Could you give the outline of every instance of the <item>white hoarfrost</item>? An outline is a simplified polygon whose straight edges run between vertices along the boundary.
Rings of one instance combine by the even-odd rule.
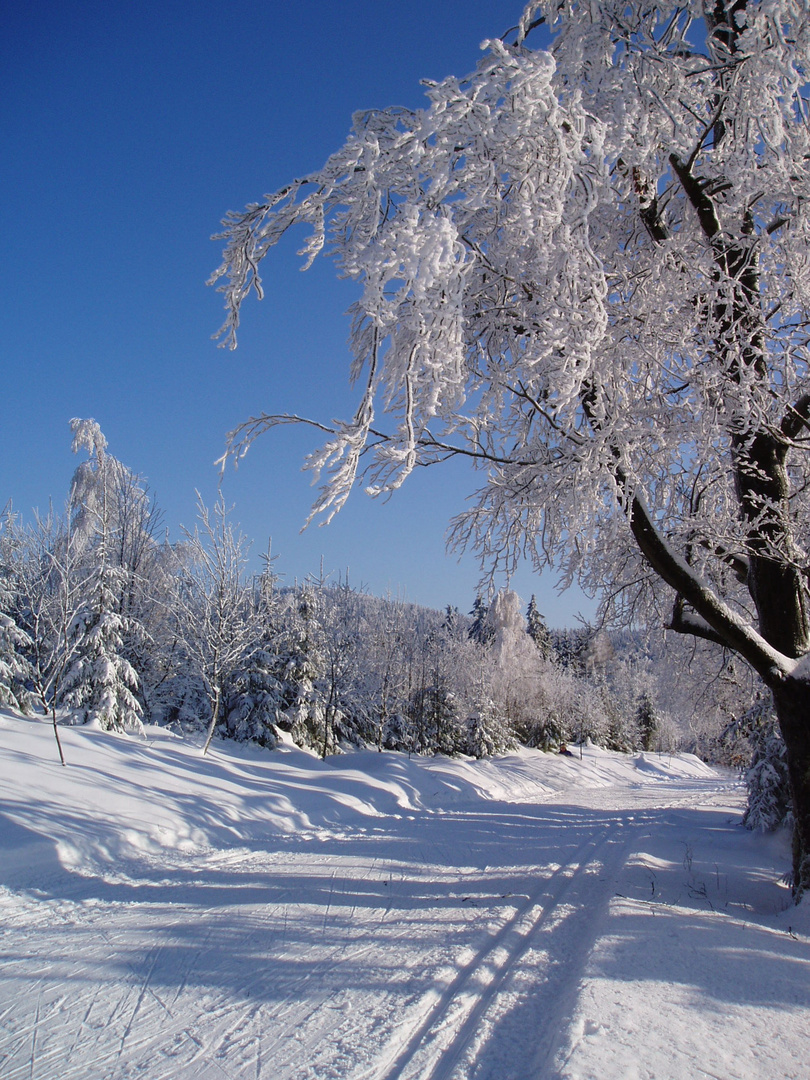
[[[416,464],[463,452],[486,474],[478,505],[459,521],[457,536],[477,543],[494,559],[510,559],[525,543],[538,560],[563,559],[572,573],[594,560],[628,582],[616,603],[638,600],[638,565],[630,560],[622,508],[637,494],[685,562],[724,598],[730,593],[730,556],[744,553],[750,521],[741,520],[729,459],[735,439],[803,420],[808,380],[806,331],[810,284],[810,126],[807,107],[810,31],[805,2],[737,3],[733,32],[720,24],[707,40],[702,3],[600,3],[530,4],[522,25],[542,16],[551,30],[548,51],[495,40],[472,75],[427,84],[428,107],[360,112],[345,144],[320,169],[226,219],[226,256],[216,275],[227,300],[226,342],[234,346],[243,303],[252,289],[261,295],[260,263],[287,230],[301,224],[312,232],[302,251],[310,262],[322,250],[332,251],[341,273],[357,281],[359,297],[352,310],[353,377],[366,380],[358,411],[308,463],[328,480],[315,509],[330,515],[344,503],[363,463],[366,486],[374,493],[397,487]],[[260,430],[289,417],[262,416],[235,432],[233,450],[241,454]],[[726,347],[759,355],[736,366]],[[795,498],[805,505],[808,489],[797,479]]]

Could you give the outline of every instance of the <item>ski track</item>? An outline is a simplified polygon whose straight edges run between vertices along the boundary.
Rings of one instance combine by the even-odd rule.
[[[447,988],[429,1008],[423,1021],[399,1049],[393,1062],[376,1062],[373,1071],[361,1075],[357,1080],[373,1080],[383,1076],[388,1080],[405,1080],[414,1076],[424,1080],[450,1080],[478,1032],[482,1017],[495,1002],[499,991],[514,972],[522,957],[545,926],[561,913],[561,906],[570,900],[578,878],[599,866],[598,854],[617,831],[605,829],[597,838],[586,840],[567,863],[556,869],[514,913],[491,939],[459,972]],[[432,1049],[432,1061],[421,1062],[419,1051],[425,1045]]]
[[[395,819],[355,836],[339,831],[315,841],[284,838],[274,849],[250,848],[141,859],[97,875],[63,875],[36,892],[0,890],[5,925],[0,935],[7,999],[0,999],[0,1077],[10,1080],[285,1080],[542,1080],[550,1077],[571,1021],[588,962],[614,896],[618,876],[655,820],[737,798],[737,784],[695,780],[560,792],[531,804],[494,804],[425,813],[417,830],[399,836]]]
[[[105,1076],[129,1075],[121,1062],[143,1059],[152,1046],[171,1059],[163,1069],[155,1062],[149,1074],[155,1080],[172,1077],[181,1061],[185,1069],[204,1059],[224,1076],[262,1076],[260,1032],[271,1032],[264,1041],[263,1061],[275,1063],[269,1075],[281,1078],[311,1075],[306,1062],[312,1058],[314,1066],[339,1027],[342,1041],[363,1045],[365,1021],[380,1022],[377,1013],[347,1024],[334,987],[344,966],[356,969],[380,949],[379,930],[394,902],[389,895],[387,904],[350,938],[332,946],[298,978],[289,981],[273,1004],[226,999],[210,1003],[203,1013],[189,1026],[185,1009],[173,1014],[193,967],[205,961],[205,945],[181,974],[171,1010],[151,984],[163,949],[153,947],[138,971],[103,928],[97,933],[127,972],[126,984],[99,1027],[88,1031],[91,1013],[99,1004],[95,988],[85,1005],[62,1075],[63,1080],[82,1077],[88,1052],[78,1053],[86,1032],[99,1046],[92,1059]],[[571,935],[582,931],[572,926],[571,910],[579,912],[579,924],[594,899],[590,888],[577,898],[576,883],[597,873],[603,867],[598,855],[607,846],[624,849],[617,836],[625,830],[613,825],[581,844],[568,859],[539,879],[533,891],[521,898],[497,929],[479,937],[470,956],[459,962],[444,948],[432,960],[434,970],[429,989],[403,1010],[393,1031],[384,1029],[383,1051],[355,1075],[359,1078],[450,1080],[479,1031],[481,1019],[497,1004],[498,995],[542,930],[559,933],[555,920]],[[337,870],[328,876],[328,894],[319,929],[321,939],[328,935],[330,912],[335,909]],[[389,949],[409,940],[408,928],[395,926],[383,944]],[[33,1054],[29,1061],[31,1076],[48,1075],[45,1061],[40,1075]],[[217,929],[210,926],[202,940],[209,944]],[[545,949],[552,955],[561,947],[552,942]],[[243,947],[255,934],[251,932],[242,938]],[[42,1020],[35,1018],[33,1039]],[[76,1066],[70,1065],[73,1054],[79,1054]],[[350,905],[349,916],[357,911],[357,903]],[[195,1028],[203,1034],[195,1039],[191,1033]],[[177,1053],[167,1051],[167,1040]],[[115,1032],[116,1046],[109,1045]]]

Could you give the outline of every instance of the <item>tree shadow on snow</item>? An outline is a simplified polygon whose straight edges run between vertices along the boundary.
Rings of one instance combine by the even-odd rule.
[[[32,829],[4,821],[16,843],[7,848],[37,855],[3,861],[0,880],[32,889],[39,900],[93,901],[116,941],[104,977],[149,971],[151,985],[213,987],[242,998],[274,1003],[304,991],[328,995],[355,989],[405,999],[428,990],[434,977],[435,952],[483,956],[498,933],[522,912],[541,921],[508,975],[521,987],[521,965],[534,975],[501,1023],[504,1036],[529,1022],[540,1033],[585,973],[621,981],[654,980],[694,987],[720,1010],[724,1002],[778,1005],[806,1002],[810,951],[777,926],[774,914],[784,894],[752,856],[755,845],[720,812],[690,810],[610,813],[573,806],[493,804],[492,810],[423,813],[343,838],[291,836],[175,859],[118,860],[119,830],[93,823],[97,873],[73,872],[59,861],[56,845],[37,832],[37,810],[32,808]],[[582,873],[577,892],[556,895],[551,883],[564,881],[581,848],[603,834],[618,863],[601,857]],[[81,955],[82,924],[66,942],[65,964]],[[86,823],[79,812],[63,823],[67,835],[81,836]],[[52,816],[53,808],[40,807],[42,828]],[[541,925],[546,908],[555,914]]]

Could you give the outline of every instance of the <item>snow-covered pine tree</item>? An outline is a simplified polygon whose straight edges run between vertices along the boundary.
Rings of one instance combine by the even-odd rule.
[[[412,727],[404,712],[398,710],[388,713],[381,724],[378,740],[378,749],[404,751],[409,753],[413,750]]]
[[[316,616],[317,596],[310,584],[296,587],[287,595],[281,618],[281,631],[278,648],[279,674],[281,685],[281,712],[278,720],[281,727],[288,731],[296,744],[314,749],[322,746],[325,717],[325,708],[318,689],[317,683],[323,672],[323,660]]]
[[[748,800],[743,822],[747,828],[754,830],[771,831],[790,821],[791,803],[789,790],[785,744],[777,728],[774,724],[765,736],[764,732],[755,749],[750,768],[745,777],[748,794]]]
[[[31,684],[32,671],[28,656],[32,642],[27,632],[19,625],[20,605],[18,568],[22,566],[24,537],[17,518],[8,505],[0,521],[0,705],[9,706],[27,714],[31,707],[31,696],[28,688]]]
[[[486,645],[491,640],[492,634],[487,619],[489,607],[480,595],[476,597],[472,608],[470,614],[472,621],[468,632],[470,639],[482,645]]]
[[[409,710],[414,751],[421,754],[444,754],[450,756],[459,752],[464,745],[461,731],[457,696],[441,678],[417,689],[409,704]]]
[[[544,659],[551,660],[555,658],[555,651],[551,636],[543,616],[538,609],[535,595],[532,594],[526,611],[526,629],[529,636]]]
[[[277,745],[279,734],[277,725],[282,702],[282,685],[279,678],[279,664],[278,649],[279,630],[278,619],[279,603],[276,591],[276,579],[268,549],[263,572],[257,583],[254,595],[257,640],[247,647],[242,665],[236,670],[229,684],[224,711],[224,733],[238,741],[252,741],[271,749]]]
[[[69,710],[77,722],[97,724],[102,730],[143,732],[141,705],[136,696],[138,681],[135,671],[123,655],[124,619],[114,610],[115,600],[111,579],[113,575],[111,569],[102,565],[94,597],[75,618],[69,634],[76,641],[72,662],[64,676],[59,697],[60,704]]]
[[[231,679],[226,692],[224,708],[223,734],[240,742],[251,741],[270,749],[278,744],[278,730],[277,726],[282,697],[282,687],[277,675],[278,661],[274,646],[274,635],[270,632],[264,632],[255,647],[249,648],[242,663]]]
[[[464,735],[463,752],[476,758],[489,757],[516,749],[517,743],[506,726],[494,703],[490,700],[484,699],[479,707],[468,717],[464,726]]]
[[[128,472],[122,464],[106,453],[107,441],[95,420],[71,420],[74,454],[86,449],[90,457],[75,470],[68,503],[72,537],[85,562],[85,603],[74,617],[68,633],[73,644],[71,663],[65,672],[57,699],[81,723],[96,723],[103,730],[142,732],[142,706],[137,698],[138,676],[124,653],[124,638],[129,622],[120,611],[120,596],[126,571],[111,558],[119,523],[115,511],[115,496],[122,474]]]
[[[640,696],[638,701],[635,719],[638,745],[641,750],[649,752],[655,749],[657,737],[661,722],[649,691],[644,691]]]
[[[593,631],[587,627],[577,627],[551,631],[552,641],[555,653],[561,666],[575,676],[579,677],[585,674],[588,645]]]
[[[0,705],[9,706],[26,714],[31,710],[31,697],[28,687],[30,683],[30,666],[25,654],[31,643],[30,637],[17,624],[13,615],[3,610],[4,600],[0,588]]]
[[[749,710],[732,725],[734,732],[745,736],[751,748],[751,762],[745,773],[747,803],[742,823],[751,830],[770,831],[792,823],[792,808],[785,745],[780,733],[770,695],[760,693]]]

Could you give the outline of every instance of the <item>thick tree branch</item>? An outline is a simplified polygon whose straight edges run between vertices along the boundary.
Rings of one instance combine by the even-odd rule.
[[[683,163],[677,154],[672,153],[669,160],[689,200],[696,212],[702,230],[708,239],[713,239],[719,234],[721,227],[714,205],[711,199],[706,193],[705,185],[692,174],[688,166]]]
[[[810,428],[810,394],[805,394],[792,406],[788,410],[781,423],[781,432],[785,439],[792,441],[797,438],[803,428]]]
[[[726,647],[726,641],[702,619],[692,611],[687,611],[683,597],[678,595],[675,602],[671,619],[666,628],[678,633],[703,639]]]
[[[631,492],[628,479],[621,466],[616,466],[615,475],[622,492],[627,496],[627,517],[634,537],[642,554],[652,568],[697,614],[716,636],[715,640],[734,650],[752,666],[769,686],[778,686],[790,672],[793,665],[787,657],[773,647],[756,631],[720,599],[707,583],[698,576],[692,567],[671,548],[655,526],[642,500]]]

